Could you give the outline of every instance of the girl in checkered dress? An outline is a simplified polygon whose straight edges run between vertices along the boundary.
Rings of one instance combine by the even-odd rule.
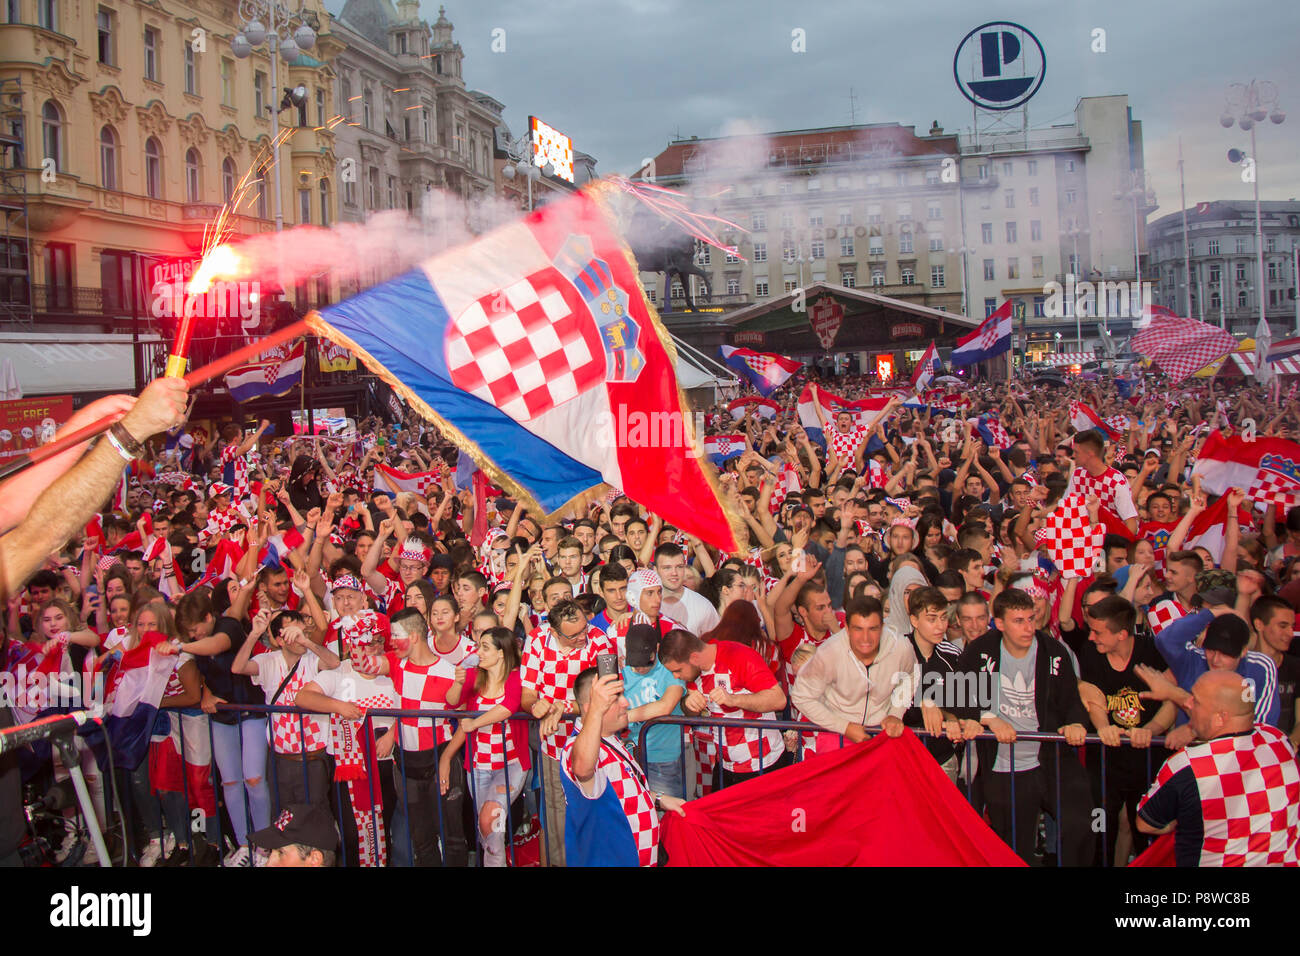
[[[467,712],[486,711],[478,717],[464,717],[440,759],[440,791],[445,795],[450,785],[452,756],[468,740],[465,764],[469,774],[470,788],[478,814],[478,827],[484,866],[499,867],[506,865],[505,833],[513,830],[517,820],[508,820],[509,808],[523,791],[531,766],[526,722],[505,719],[522,709],[522,687],[519,650],[512,631],[503,627],[493,627],[484,632],[477,642],[478,664],[472,687],[468,688],[465,703]]]

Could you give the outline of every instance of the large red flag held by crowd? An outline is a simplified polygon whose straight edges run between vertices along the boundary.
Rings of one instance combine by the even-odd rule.
[[[795,765],[722,790],[686,804],[686,817],[665,814],[662,838],[670,866],[1023,866],[1023,862],[980,818],[913,733],[907,731],[894,740],[881,733],[868,742],[809,758]]]
[[[1190,318],[1177,316],[1166,308],[1154,307],[1148,327],[1132,337],[1131,346],[1134,351],[1148,358],[1157,365],[1174,381],[1179,382],[1218,359],[1234,351],[1238,344],[1236,339],[1224,329]]]

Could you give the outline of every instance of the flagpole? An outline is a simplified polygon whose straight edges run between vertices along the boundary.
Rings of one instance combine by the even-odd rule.
[[[184,376],[187,386],[192,389],[272,348],[282,345],[311,331],[305,320],[299,320],[254,343],[242,347]],[[57,455],[108,430],[119,416],[106,416],[95,422],[12,459],[0,466],[0,480]]]
[[[1182,143],[1180,135],[1179,142],[1179,155],[1178,164],[1180,179],[1180,195],[1185,266],[1187,289],[1187,303],[1185,315],[1190,316],[1192,311],[1190,302],[1191,282],[1190,246],[1188,236],[1188,224],[1185,197],[1184,162],[1182,152]]]

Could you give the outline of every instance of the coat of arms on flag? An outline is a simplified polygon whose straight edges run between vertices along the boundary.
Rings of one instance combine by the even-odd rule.
[[[1259,501],[1265,501],[1282,504],[1285,508],[1300,503],[1300,468],[1295,461],[1277,454],[1268,454],[1261,459],[1255,481],[1247,490],[1247,497]]]
[[[738,521],[726,509],[713,471],[696,446],[693,415],[677,384],[672,343],[640,289],[635,261],[614,228],[619,187],[598,182],[470,242],[432,257],[407,273],[306,317],[312,331],[350,350],[475,461],[488,477],[531,511],[550,516],[604,494],[604,485],[618,488],[677,528],[734,551]],[[663,440],[642,440],[646,434],[659,434]]]

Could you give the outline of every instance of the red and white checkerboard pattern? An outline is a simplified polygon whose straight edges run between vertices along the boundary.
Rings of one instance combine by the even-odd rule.
[[[1264,502],[1281,505],[1285,510],[1300,504],[1300,490],[1293,479],[1269,469],[1261,468],[1256,472],[1254,480],[1246,492],[1247,497],[1257,502]]]
[[[235,500],[241,500],[250,493],[249,476],[249,464],[245,457],[236,454],[238,450],[237,445],[230,444],[222,449],[220,461],[223,468],[233,462],[234,470],[234,485],[233,496]],[[273,378],[268,378],[268,383],[275,380]]]
[[[1194,319],[1169,315],[1155,315],[1147,328],[1133,337],[1130,348],[1151,359],[1175,382],[1181,381],[1195,372],[1236,349],[1238,344],[1235,338],[1226,331]]]
[[[695,759],[694,791],[696,798],[706,796],[713,791],[714,774],[718,760],[718,748],[713,728],[695,728],[687,731]]]
[[[205,544],[213,538],[219,535],[228,533],[235,527],[248,521],[247,516],[234,506],[225,509],[210,512],[206,526],[200,533],[200,543]]]
[[[792,463],[783,464],[776,480],[776,486],[769,500],[769,510],[774,515],[778,513],[785,500],[790,494],[802,491],[802,484],[800,480],[798,471]]]
[[[754,773],[775,763],[784,751],[784,742],[780,731],[728,727],[711,729],[715,737],[719,729],[724,730],[719,751],[724,769],[734,773]],[[758,713],[721,705],[708,697],[715,688],[720,687],[728,693],[741,693],[744,689],[732,686],[732,676],[728,671],[716,669],[702,674],[687,688],[698,690],[708,699],[708,713],[715,717],[743,719],[775,719],[775,714]]]
[[[596,772],[604,773],[607,785],[611,787],[618,798],[629,823],[637,847],[640,867],[656,866],[659,837],[659,819],[644,773],[614,738],[602,738]],[[571,767],[573,739],[564,749],[560,763],[565,774],[576,783]]]
[[[304,752],[313,752],[327,748],[329,737],[326,720],[311,714],[290,714],[278,713],[273,716],[272,724],[273,744],[275,752],[283,754],[298,754]],[[279,706],[291,707],[295,705],[296,695],[304,685],[314,679],[314,673],[308,674],[308,669],[300,667],[290,678],[276,703]]]
[[[1086,502],[1082,495],[1066,496],[1054,511],[1048,516],[1045,527],[1036,532],[1036,540],[1046,551],[1049,558],[1064,578],[1081,578],[1089,575],[1103,542],[1104,533],[1101,525],[1093,525],[1089,517]]]
[[[1175,597],[1169,597],[1155,603],[1148,612],[1148,619],[1154,635],[1158,635],[1168,625],[1187,615],[1188,611]]]
[[[394,654],[388,654],[389,673],[400,700],[400,710],[455,710],[447,702],[447,693],[454,682],[455,666],[441,659],[429,665],[416,665]],[[406,751],[426,751],[449,741],[454,731],[448,720],[430,717],[400,717],[399,732],[402,749]]]
[[[827,430],[830,436],[832,450],[841,462],[852,462],[858,447],[868,439],[868,430],[862,425],[853,425],[848,433],[839,432],[834,426],[829,426]]]
[[[549,625],[542,625],[531,633],[523,653],[521,663],[521,681],[524,688],[531,688],[543,699],[564,704],[566,712],[578,712],[572,690],[578,674],[589,667],[594,667],[597,655],[603,653],[617,654],[616,646],[611,643],[604,632],[595,627],[589,628],[585,646],[571,653],[561,652],[553,638]],[[575,729],[571,720],[561,720],[554,735],[541,737],[540,746],[543,754],[554,759],[560,759],[564,744]]]
[[[453,320],[448,331],[446,349],[448,367],[454,384],[520,421],[530,420],[604,382],[607,360],[597,325],[577,291],[555,269],[547,267],[506,288],[481,297]]]
[[[1199,865],[1203,867],[1247,866],[1300,866],[1300,767],[1288,738],[1277,728],[1259,723],[1252,734],[1222,737],[1181,750],[1164,763],[1142,805],[1176,774],[1189,767],[1194,774],[1200,798],[1204,832]]]
[[[1123,520],[1136,516],[1137,512],[1132,500],[1131,489],[1125,476],[1115,468],[1108,468],[1099,476],[1092,476],[1083,468],[1076,468],[1071,476],[1068,493],[1082,495],[1085,499],[1091,495],[1096,495],[1103,506],[1114,512]]]
[[[472,766],[477,770],[504,770],[509,762],[513,762],[522,765],[508,722],[498,722],[481,728],[474,733],[474,744]],[[485,711],[504,703],[505,698],[504,694],[496,698],[480,697],[475,709]]]

